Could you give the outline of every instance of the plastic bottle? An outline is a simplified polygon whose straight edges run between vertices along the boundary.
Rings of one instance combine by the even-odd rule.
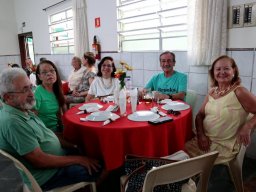
[[[125,83],[126,89],[129,90],[127,91],[132,90],[132,84],[130,76],[127,76],[126,79]]]

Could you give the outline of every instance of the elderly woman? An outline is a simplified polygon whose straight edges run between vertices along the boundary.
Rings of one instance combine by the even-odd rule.
[[[71,92],[78,86],[81,81],[83,74],[83,73],[85,69],[86,68],[82,67],[82,62],[80,58],[75,56],[75,57],[72,58],[72,65],[74,69],[71,73],[68,79],[69,85],[69,89]]]
[[[39,117],[44,123],[48,128],[55,132],[62,132],[61,114],[66,111],[66,106],[64,97],[62,89],[61,80],[57,69],[53,62],[48,60],[44,60],[37,66],[36,75],[37,87],[35,91],[36,105],[35,109]]]
[[[236,156],[239,151],[241,143],[246,146],[250,144],[250,135],[252,130],[256,124],[256,97],[240,84],[238,68],[234,60],[227,56],[221,56],[214,61],[209,72],[212,82],[212,87],[207,95],[203,104],[196,117],[195,123],[197,132],[197,138],[191,141],[186,144],[187,151],[193,156],[199,155],[211,151],[219,151],[219,155],[215,163],[216,164],[222,164],[231,160],[236,157]],[[247,119],[249,113],[255,114],[248,122]],[[222,174],[216,174],[218,178]],[[215,179],[211,177],[211,179]]]
[[[87,101],[89,101],[96,97],[102,97],[110,95],[113,95],[114,91],[119,85],[119,80],[113,77],[116,70],[116,68],[112,57],[104,57],[100,62],[98,65],[98,71],[97,76],[93,82],[92,83],[87,95],[86,100]]]
[[[95,60],[94,54],[90,52],[86,52],[83,57],[83,58],[82,62],[84,67],[86,67],[86,70],[83,72],[81,80],[77,86],[76,86],[71,95],[67,95],[66,98],[66,102],[67,104],[72,103],[79,103],[84,102],[91,84],[93,80],[96,75]]]

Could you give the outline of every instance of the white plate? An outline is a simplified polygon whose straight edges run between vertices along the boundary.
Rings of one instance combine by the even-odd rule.
[[[78,108],[80,110],[88,110],[89,108],[92,109],[96,109],[93,111],[95,111],[103,107],[103,106],[96,103],[87,103],[83,105]]]
[[[99,112],[94,112],[87,116],[86,119],[86,120],[91,121],[106,121],[106,120],[111,118],[115,116],[116,114],[106,111],[97,111]]]
[[[161,104],[165,104],[173,102],[171,99],[163,99],[165,100],[161,100],[160,103]]]
[[[155,120],[159,118],[160,116],[157,114],[151,111],[137,111],[133,113],[129,115],[128,114],[128,119],[134,121],[144,121]]]
[[[190,108],[191,107],[187,104],[179,102],[172,102],[168,103],[162,106],[162,109],[169,110],[173,109],[172,110],[180,111],[185,110]]]

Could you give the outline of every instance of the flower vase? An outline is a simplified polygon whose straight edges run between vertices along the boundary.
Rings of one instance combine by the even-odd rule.
[[[126,90],[124,86],[119,92],[119,96],[118,101],[119,99],[118,103],[119,103],[120,114],[121,116],[125,116],[126,114]]]

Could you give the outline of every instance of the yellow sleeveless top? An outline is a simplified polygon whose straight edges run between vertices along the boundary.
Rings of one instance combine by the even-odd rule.
[[[223,163],[229,161],[234,158],[239,151],[239,146],[236,140],[237,132],[240,127],[246,122],[248,114],[244,109],[238,100],[234,91],[234,90],[229,93],[221,98],[215,99],[209,95],[209,100],[205,107],[205,118],[203,122],[204,125],[205,135],[209,137],[212,142],[210,149],[211,152],[215,150],[219,151],[219,155],[215,163]]]

